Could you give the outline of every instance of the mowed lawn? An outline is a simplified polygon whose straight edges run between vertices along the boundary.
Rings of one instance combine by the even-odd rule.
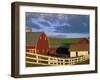
[[[62,45],[68,43],[69,44],[78,43],[80,40],[80,38],[48,38],[49,44],[50,45]]]

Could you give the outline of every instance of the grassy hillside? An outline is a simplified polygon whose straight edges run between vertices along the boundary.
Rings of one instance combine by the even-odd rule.
[[[64,44],[68,43],[71,44],[79,42],[80,38],[50,38],[52,37],[48,38],[50,46],[51,45],[57,45]]]

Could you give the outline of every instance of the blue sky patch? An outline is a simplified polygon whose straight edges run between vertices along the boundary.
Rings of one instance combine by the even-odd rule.
[[[33,32],[45,32],[48,36],[53,37],[57,37],[59,35],[65,38],[68,37],[72,37],[73,39],[73,37],[77,38],[84,37],[89,37],[89,26],[90,28],[89,21],[89,15],[84,15],[68,14],[64,14],[48,13],[38,13],[30,12],[26,12],[26,27],[31,27]]]

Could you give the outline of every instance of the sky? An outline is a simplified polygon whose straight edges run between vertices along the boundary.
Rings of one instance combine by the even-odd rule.
[[[42,13],[30,12],[26,12],[26,28],[29,27],[31,27],[33,32],[45,32],[47,36],[51,37],[64,38],[85,38],[89,37],[89,25],[90,27],[89,22],[89,15],[81,15],[71,14],[67,14],[51,13]]]

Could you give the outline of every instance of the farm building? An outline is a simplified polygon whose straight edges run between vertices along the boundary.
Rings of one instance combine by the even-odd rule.
[[[79,42],[79,43],[71,45],[69,49],[70,55],[70,57],[75,57],[84,55],[88,55],[89,53],[89,41],[86,39],[81,39]]]
[[[81,44],[89,44],[89,40],[86,38],[81,38],[79,42]]]
[[[26,51],[29,52],[35,53],[46,54],[48,53],[49,49],[48,39],[44,32],[26,32]]]

